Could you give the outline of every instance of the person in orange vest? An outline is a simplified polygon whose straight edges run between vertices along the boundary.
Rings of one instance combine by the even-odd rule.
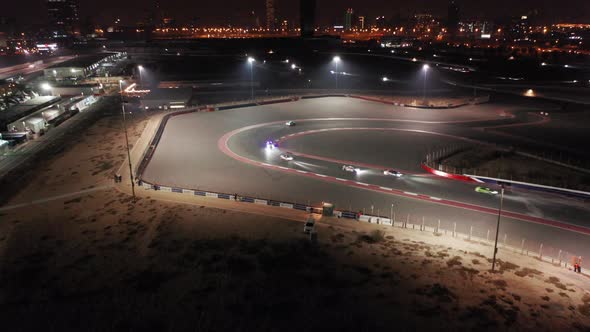
[[[574,268],[574,272],[582,273],[581,272],[581,256],[578,257],[574,256],[572,258],[572,264]]]

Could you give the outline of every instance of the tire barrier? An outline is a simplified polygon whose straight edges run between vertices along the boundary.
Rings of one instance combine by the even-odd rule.
[[[156,184],[151,184],[144,181],[141,186],[146,190],[153,190],[167,192],[213,198],[228,200],[235,200],[239,202],[250,203],[254,204],[285,208],[299,210],[322,215],[323,209],[308,205],[289,202],[285,202],[251,197],[234,194],[212,192],[178,188],[174,187],[161,186]],[[356,213],[347,211],[335,211],[333,212],[346,218],[356,218]]]

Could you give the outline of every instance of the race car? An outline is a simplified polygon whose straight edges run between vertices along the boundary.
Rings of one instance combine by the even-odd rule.
[[[267,149],[275,149],[273,148],[278,147],[278,143],[276,141],[268,140],[267,140],[265,144]]]
[[[291,127],[289,126],[294,126],[297,124],[293,121],[289,121],[285,123],[285,125]]]
[[[490,188],[479,186],[478,185],[475,189],[476,192],[481,193],[493,195],[497,195],[498,193],[498,191],[490,189]]]
[[[392,176],[400,178],[403,174],[398,171],[391,169],[387,169],[383,171],[383,174],[385,175]]]
[[[281,154],[280,157],[282,160],[288,161],[292,161],[294,159],[292,155],[288,153],[284,153],[286,154]]]
[[[341,169],[347,172],[349,172],[356,173],[360,171],[360,169],[350,165],[343,165]]]

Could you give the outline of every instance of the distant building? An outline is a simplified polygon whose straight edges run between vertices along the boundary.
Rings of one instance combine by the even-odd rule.
[[[365,29],[365,16],[359,16],[358,19],[358,26],[360,30]]]
[[[456,4],[454,0],[450,0],[448,8],[447,23],[447,29],[448,33],[452,36],[454,36],[457,34],[460,17],[460,13],[459,8]]]
[[[345,21],[344,28],[346,31],[350,31],[352,29],[353,25],[353,21],[354,11],[352,8],[348,8],[346,11],[345,16]]]
[[[275,13],[274,0],[266,0],[266,28],[271,31],[275,30]]]
[[[141,107],[146,110],[153,109],[179,109],[189,107],[192,95],[192,88],[156,88],[151,90],[148,94],[141,98]]]
[[[316,0],[300,0],[300,19],[301,37],[312,37],[314,33],[315,27]]]
[[[83,56],[57,64],[44,69],[44,76],[47,80],[58,81],[76,81],[87,77],[91,75],[102,65],[109,62],[117,61],[126,57],[128,55],[124,52],[118,53],[99,53],[99,54]]]
[[[77,0],[47,0],[47,10],[51,35],[52,38],[65,38],[73,36],[77,32],[79,20],[78,11],[78,4]]]

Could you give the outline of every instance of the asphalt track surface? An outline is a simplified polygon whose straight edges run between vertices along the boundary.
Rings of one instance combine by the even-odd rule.
[[[473,234],[485,238],[488,231],[493,239],[500,197],[474,193],[475,184],[439,178],[423,172],[419,165],[426,152],[449,144],[470,141],[511,143],[507,137],[496,136],[481,128],[509,125],[533,125],[551,120],[530,114],[539,112],[539,105],[493,103],[447,110],[418,110],[345,97],[329,97],[206,113],[191,113],[172,117],[168,122],[155,152],[142,177],[147,182],[174,187],[240,194],[285,201],[318,204],[325,201],[334,203],[337,208],[390,216],[393,210],[397,220],[409,218],[411,223],[421,223],[423,217],[429,227],[441,222],[441,227],[451,230],[455,222],[459,231],[467,234],[473,226]],[[542,242],[544,253],[557,257],[558,249],[583,256],[590,253],[590,234],[588,201],[557,195],[510,189],[505,196],[500,238],[503,243],[505,233],[507,243],[520,247],[521,239],[526,238],[525,247],[536,251]],[[394,168],[405,173],[400,179],[382,175],[384,168]],[[263,146],[267,139],[280,139],[280,148],[269,151]],[[341,170],[342,164],[358,165],[362,170],[358,175]],[[287,151],[293,152],[295,159],[289,162],[281,160],[278,156]],[[297,121],[297,126],[287,127],[284,123],[289,120]]]

